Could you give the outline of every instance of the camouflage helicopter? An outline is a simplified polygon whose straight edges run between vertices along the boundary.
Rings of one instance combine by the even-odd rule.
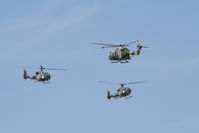
[[[47,72],[44,72],[44,69],[49,70],[57,70],[66,71],[66,69],[62,69],[52,68],[46,68],[40,65],[40,71],[35,72],[35,75],[28,75],[26,70],[24,69],[23,77],[26,81],[26,79],[35,80],[39,82],[48,83],[50,82],[47,82],[51,79],[51,75]]]
[[[129,63],[129,60],[131,60],[131,56],[135,55],[139,55],[141,51],[142,48],[149,48],[146,46],[142,45],[140,41],[138,39],[137,41],[129,42],[130,43],[116,45],[112,44],[96,43],[92,43],[90,44],[100,45],[104,46],[101,48],[112,48],[116,47],[116,49],[111,51],[108,57],[112,62],[110,63]],[[135,44],[136,46],[136,50],[132,51],[127,48],[128,47],[132,44]],[[149,44],[144,44],[147,45],[151,45]]]
[[[108,89],[107,92],[107,99],[115,98],[118,99],[116,98],[121,98],[126,97],[126,99],[133,97],[129,95],[133,92],[132,91],[130,88],[126,87],[123,87],[128,84],[132,84],[143,83],[147,81],[129,82],[131,83],[116,83],[108,82],[100,81],[101,83],[116,84],[120,85],[120,88],[117,89],[117,93],[113,94],[112,95]]]

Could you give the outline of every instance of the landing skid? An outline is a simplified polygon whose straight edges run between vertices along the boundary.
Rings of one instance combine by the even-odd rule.
[[[36,83],[41,83],[46,84],[50,84],[52,82],[46,81],[33,81]]]
[[[120,61],[120,63],[129,63],[129,61],[125,61],[125,62]]]
[[[52,82],[43,82],[43,84],[50,84]]]
[[[132,98],[134,96],[130,95],[132,96],[125,97],[126,100]],[[112,98],[117,99],[121,98],[123,97],[116,96]]]
[[[119,61],[114,61],[116,62],[110,62],[113,63],[119,63]]]
[[[123,63],[121,64],[125,63],[129,63],[129,61],[125,60],[127,61],[114,61],[110,63]]]

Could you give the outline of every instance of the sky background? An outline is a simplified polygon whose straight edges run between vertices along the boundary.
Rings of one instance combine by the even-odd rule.
[[[195,0],[167,0],[163,1],[155,0],[56,0],[36,0],[32,1],[22,0],[0,0],[0,53],[1,71],[0,86],[0,133],[64,133],[68,132],[73,133],[100,133],[104,132],[117,133],[125,132],[148,133],[195,133],[199,131],[199,96],[198,98],[199,90],[199,54],[198,50],[199,46],[199,24],[198,9],[199,2]],[[111,49],[102,49],[98,46],[89,44],[92,42],[111,43],[112,44],[127,43],[136,40],[140,40],[144,43],[154,44],[147,49],[143,49],[140,56],[135,56],[129,64],[111,64],[107,57]],[[50,84],[34,83],[34,81],[25,80],[22,78],[23,70],[23,66],[38,67],[40,65],[47,67],[65,68],[69,70],[64,72],[58,71],[48,71],[53,77]],[[128,99],[106,100],[106,93],[108,87],[112,94],[120,86],[115,85],[98,83],[100,80],[112,82],[130,82],[144,80],[148,81],[147,83],[131,85],[127,86],[134,90],[132,99]],[[33,74],[37,69],[27,69],[29,74]],[[131,50],[136,47],[130,47]]]

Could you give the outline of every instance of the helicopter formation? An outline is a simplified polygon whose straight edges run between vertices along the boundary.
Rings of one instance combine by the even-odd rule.
[[[151,45],[149,44],[144,44],[144,45],[138,40],[124,44],[115,45],[113,44],[95,43],[90,43],[96,45],[101,45],[103,49],[104,48],[117,48],[113,50],[111,50],[109,55],[108,58],[111,62],[112,63],[129,63],[129,60],[130,62],[132,56],[136,55],[140,55],[141,49],[143,48],[147,48],[149,47],[145,45]],[[120,85],[120,88],[118,88],[116,93],[115,94],[111,94],[109,90],[107,90],[107,99],[111,100],[109,99],[115,98],[113,99],[124,98],[124,97],[127,99],[133,97],[131,96],[132,92],[132,89],[128,87],[125,87],[125,85],[131,84],[144,83],[147,81],[141,81],[125,83],[116,83],[110,82],[100,81],[100,83],[103,83]],[[54,68],[47,68],[40,65],[39,69],[41,70],[36,72],[35,71],[35,75],[28,75],[28,74],[25,68],[23,71],[23,77],[26,81],[26,79],[34,80],[35,82],[50,83],[49,80],[51,80],[51,76],[52,77],[49,73],[44,71],[45,70],[51,70],[66,71],[66,69]],[[136,45],[136,49],[135,50],[131,50],[126,47],[128,47],[132,45]],[[28,68],[30,68],[29,66]]]

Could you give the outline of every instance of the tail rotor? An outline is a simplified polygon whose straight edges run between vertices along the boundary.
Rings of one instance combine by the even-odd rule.
[[[152,44],[142,44],[139,40],[134,43],[137,45],[137,48],[148,48],[148,46],[146,45],[150,45]]]
[[[147,48],[149,47],[145,45],[152,45],[150,44],[142,44],[139,40],[135,42],[136,47],[137,47],[135,51],[131,51],[130,54],[133,55],[139,55],[141,52],[142,47],[143,48]]]

